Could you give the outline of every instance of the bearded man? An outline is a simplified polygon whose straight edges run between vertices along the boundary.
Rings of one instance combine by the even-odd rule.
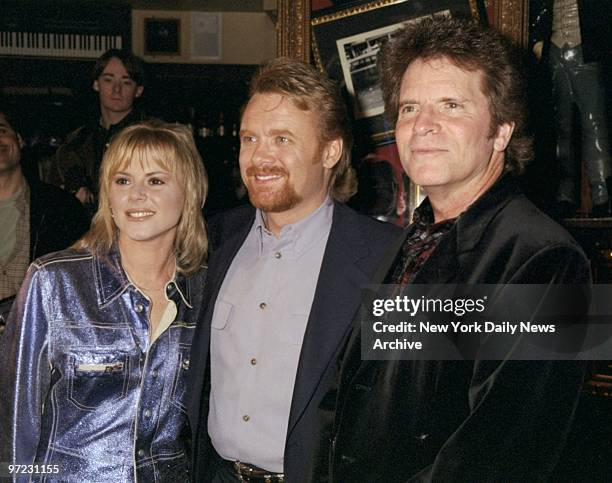
[[[252,81],[249,100],[241,118],[239,167],[252,204],[219,216],[210,225],[213,250],[210,260],[205,298],[206,313],[192,344],[190,387],[192,398],[189,409],[195,449],[195,481],[246,481],[294,482],[311,480],[308,462],[320,438],[314,420],[320,402],[331,386],[336,373],[335,364],[361,300],[361,292],[380,263],[385,251],[399,234],[398,228],[360,215],[342,204],[355,192],[355,175],[350,163],[351,138],[345,106],[336,85],[305,63],[280,58],[265,66]]]

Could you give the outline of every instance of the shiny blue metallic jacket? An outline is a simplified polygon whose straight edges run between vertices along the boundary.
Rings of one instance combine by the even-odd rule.
[[[166,296],[177,305],[177,316],[167,330],[150,346],[149,340],[148,307],[150,302],[128,279],[120,263],[119,253],[114,248],[110,253],[98,256],[83,251],[67,250],[41,257],[31,265],[0,343],[0,461],[59,465],[59,474],[33,475],[33,481],[91,482],[189,481],[189,430],[185,412],[185,387],[192,336],[201,307],[204,270],[190,277],[179,275],[166,286]]]

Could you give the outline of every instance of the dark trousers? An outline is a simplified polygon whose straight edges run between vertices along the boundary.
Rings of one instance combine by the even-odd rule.
[[[207,471],[207,476],[206,483],[233,483],[241,481],[232,468],[225,464],[219,455],[215,452],[214,456],[209,460],[210,465]]]
[[[557,156],[560,162],[561,180],[557,197],[558,201],[576,202],[576,188],[580,170],[580,164],[576,162],[573,146],[574,132],[574,108],[579,110],[582,135],[582,161],[586,163],[586,173],[591,188],[593,205],[607,204],[609,198],[605,180],[611,175],[609,143],[606,115],[605,92],[599,67],[596,63],[584,64],[581,46],[559,48],[551,44],[549,61],[552,75],[554,104],[557,128]]]

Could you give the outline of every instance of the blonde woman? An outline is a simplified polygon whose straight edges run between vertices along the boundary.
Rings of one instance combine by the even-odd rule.
[[[207,189],[206,173],[189,131],[182,126],[140,122],[119,133],[108,149],[101,165],[99,207],[89,232],[70,249],[40,258],[31,265],[7,325],[0,358],[0,460],[32,466],[16,477],[38,481],[86,482],[188,481],[189,449],[185,437],[188,433],[185,410],[185,385],[192,335],[200,311],[207,243],[201,212]]]

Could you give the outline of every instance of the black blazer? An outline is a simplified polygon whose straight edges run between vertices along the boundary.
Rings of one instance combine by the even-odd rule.
[[[316,455],[333,482],[466,481],[541,481],[550,475],[565,442],[583,381],[584,363],[572,361],[496,361],[484,360],[454,361],[361,361],[360,330],[356,322],[342,364],[336,408],[321,406],[319,419],[325,421],[335,417],[332,434],[331,468],[325,468],[325,455]],[[414,284],[464,283],[469,284],[585,284],[590,287],[588,262],[579,246],[562,228],[541,212],[521,194],[509,176],[505,176],[460,216],[453,228],[442,240],[417,274]],[[399,239],[388,255],[377,279],[380,283],[393,265],[404,239]],[[516,300],[514,310],[522,310],[522,300]]]
[[[48,253],[65,249],[80,238],[89,228],[89,221],[81,204],[75,196],[61,189],[30,177],[28,181],[30,192],[30,261]]]
[[[360,305],[363,286],[369,283],[384,254],[401,231],[393,225],[382,223],[357,213],[342,204],[335,204],[331,230],[325,250],[316,290],[303,341],[294,388],[285,447],[284,470],[289,482],[307,481],[311,478],[310,457],[314,447],[319,445],[319,433],[315,428],[317,408],[337,376],[337,360],[346,340],[353,319]],[[211,321],[217,296],[225,276],[236,254],[243,243],[254,221],[255,210],[250,206],[238,208],[220,216],[217,222],[211,224],[211,241],[219,246],[210,256],[204,299],[206,306],[203,319],[193,337],[189,388],[190,396],[188,409],[195,450],[194,471],[196,481],[202,481],[211,447],[207,432],[208,401],[210,390],[210,377],[208,365]]]

